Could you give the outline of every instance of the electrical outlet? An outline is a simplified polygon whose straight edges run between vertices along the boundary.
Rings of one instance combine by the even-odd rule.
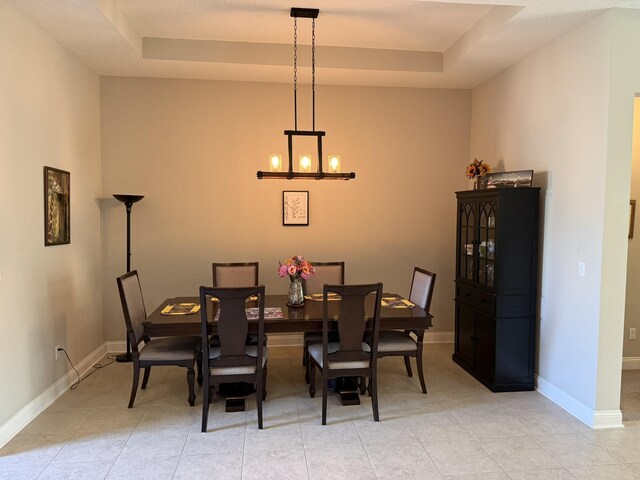
[[[629,339],[632,340],[636,339],[636,328],[630,328],[629,331]]]
[[[55,360],[58,360],[62,351],[62,346],[60,345],[56,345],[55,348],[54,354]]]

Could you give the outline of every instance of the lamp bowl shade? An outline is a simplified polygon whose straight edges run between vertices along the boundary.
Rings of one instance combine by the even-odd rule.
[[[135,203],[143,199],[145,195],[140,195],[120,194],[115,194],[112,196],[121,202],[126,203]]]

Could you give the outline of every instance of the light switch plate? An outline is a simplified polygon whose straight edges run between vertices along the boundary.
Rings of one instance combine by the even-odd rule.
[[[586,273],[586,263],[584,262],[578,262],[578,276],[583,277],[585,277]]]

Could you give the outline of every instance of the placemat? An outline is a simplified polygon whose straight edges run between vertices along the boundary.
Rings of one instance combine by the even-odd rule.
[[[393,308],[411,308],[415,307],[415,304],[408,300],[401,297],[383,297],[380,304],[384,307]]]
[[[177,304],[166,305],[161,312],[162,315],[187,315],[197,313],[200,309],[200,305],[193,303],[181,303]]]

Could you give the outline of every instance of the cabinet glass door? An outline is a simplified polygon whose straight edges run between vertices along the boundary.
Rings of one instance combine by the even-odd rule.
[[[477,283],[483,286],[493,289],[495,268],[494,268],[496,241],[495,229],[496,215],[495,201],[479,202],[478,239],[478,256]]]
[[[459,248],[458,277],[465,279],[473,284],[475,278],[474,257],[474,249],[476,238],[476,222],[475,205],[472,203],[460,203],[460,221],[458,242]]]

